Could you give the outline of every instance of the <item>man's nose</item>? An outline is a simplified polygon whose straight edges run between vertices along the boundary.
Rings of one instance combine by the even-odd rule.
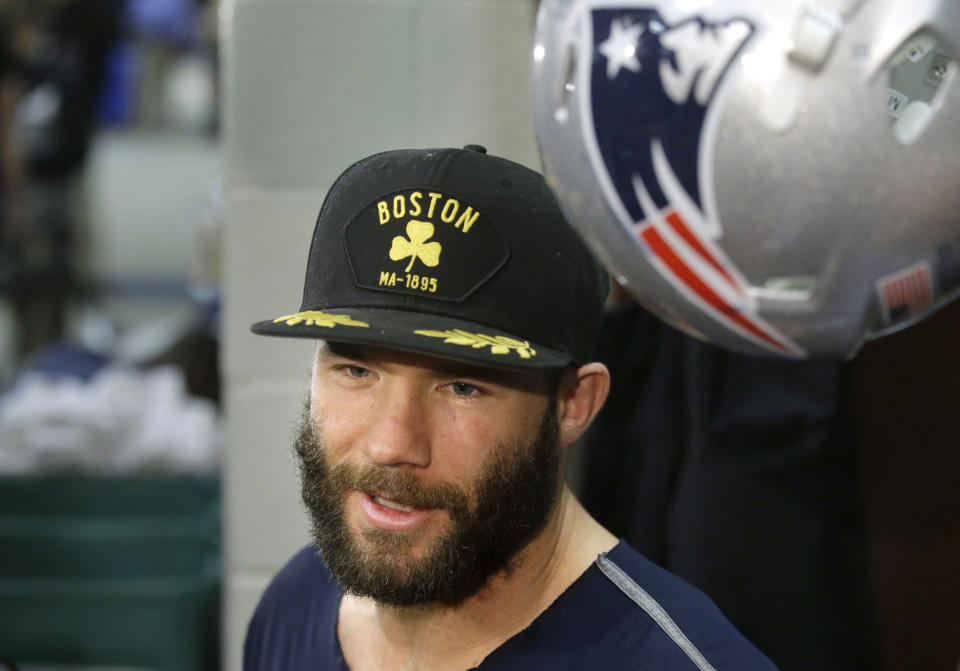
[[[391,388],[385,390],[372,412],[370,427],[367,435],[366,448],[368,458],[375,463],[387,466],[407,466],[425,467],[429,466],[431,456],[428,413],[425,399],[416,390],[404,385],[391,385]]]

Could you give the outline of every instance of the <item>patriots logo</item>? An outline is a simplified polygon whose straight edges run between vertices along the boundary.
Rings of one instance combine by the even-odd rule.
[[[735,334],[782,355],[803,356],[804,351],[759,316],[755,299],[748,293],[748,282],[718,244],[723,232],[714,197],[712,158],[725,74],[756,29],[750,21],[739,17],[711,23],[695,15],[669,24],[655,8],[595,7],[588,12],[581,59],[581,81],[589,95],[582,98],[584,131],[593,167],[607,198],[622,223],[633,232],[654,268],[687,300]]]

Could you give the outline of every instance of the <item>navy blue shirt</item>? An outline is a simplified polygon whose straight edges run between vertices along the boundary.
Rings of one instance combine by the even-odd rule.
[[[593,668],[662,671],[777,671],[771,662],[739,634],[703,593],[651,563],[622,541],[615,548],[600,557],[565,592],[530,625],[492,652],[477,668],[484,671],[522,669],[526,671]],[[249,625],[244,652],[244,671],[348,671],[336,634],[339,605],[343,593],[311,546],[298,553],[278,574],[267,589]]]

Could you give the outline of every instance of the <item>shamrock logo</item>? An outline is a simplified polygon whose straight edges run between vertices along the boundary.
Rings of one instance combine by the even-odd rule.
[[[436,267],[439,263],[439,259],[442,248],[440,242],[426,242],[434,234],[434,225],[429,222],[414,220],[410,220],[405,228],[408,239],[401,236],[394,236],[389,254],[391,260],[398,261],[411,256],[410,262],[404,272],[409,272],[418,258],[428,267]]]

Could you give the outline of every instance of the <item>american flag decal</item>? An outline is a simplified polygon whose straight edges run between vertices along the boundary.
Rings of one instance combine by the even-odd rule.
[[[918,313],[932,304],[933,294],[930,264],[924,261],[905,269],[878,279],[876,285],[885,323],[889,324],[909,317]]]

